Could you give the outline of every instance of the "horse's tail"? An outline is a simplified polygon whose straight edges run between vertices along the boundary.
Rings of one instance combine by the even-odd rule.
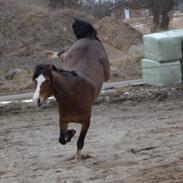
[[[44,51],[44,52],[47,57],[47,58],[51,59],[58,58],[58,52],[47,50],[49,51]]]
[[[74,19],[74,23],[72,24],[72,28],[75,35],[77,39],[87,38],[87,37],[95,39],[99,41],[100,42],[99,38],[97,36],[97,31],[89,22],[79,19],[75,17],[73,17]]]

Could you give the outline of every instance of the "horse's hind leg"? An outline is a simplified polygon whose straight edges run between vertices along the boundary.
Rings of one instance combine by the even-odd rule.
[[[82,124],[81,130],[77,143],[77,152],[75,158],[76,161],[81,159],[81,151],[84,145],[84,140],[87,133],[88,129],[90,125],[90,118],[89,120],[83,121]]]

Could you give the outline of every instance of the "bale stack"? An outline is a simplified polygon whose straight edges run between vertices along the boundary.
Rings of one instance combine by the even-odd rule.
[[[141,64],[142,74],[145,83],[156,86],[162,86],[174,84],[182,83],[182,69],[181,63],[183,56],[183,28],[178,30],[169,31],[165,32],[157,33],[146,35],[143,37],[145,58],[143,59]]]

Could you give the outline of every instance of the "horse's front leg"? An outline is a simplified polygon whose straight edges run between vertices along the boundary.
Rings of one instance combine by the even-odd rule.
[[[68,124],[66,121],[61,120],[59,121],[60,125],[60,133],[59,142],[63,145],[67,144],[66,143],[66,139],[65,138],[67,130]]]
[[[76,162],[77,161],[81,159],[81,151],[84,145],[84,140],[87,133],[88,129],[90,125],[90,118],[89,120],[83,121],[82,120],[81,126],[82,124],[81,130],[77,143],[77,152],[75,158]]]

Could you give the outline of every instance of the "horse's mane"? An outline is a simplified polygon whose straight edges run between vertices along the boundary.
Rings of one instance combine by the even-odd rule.
[[[55,65],[49,64],[40,64],[36,66],[35,69],[32,79],[35,80],[40,74],[44,74],[49,72],[52,71],[53,71],[65,76],[77,76],[77,73],[74,71],[67,71],[63,69],[58,69]]]

